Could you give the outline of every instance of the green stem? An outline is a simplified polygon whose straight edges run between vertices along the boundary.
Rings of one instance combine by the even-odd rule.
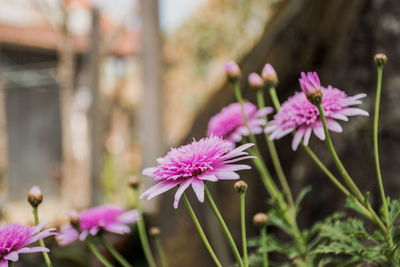
[[[139,236],[145,256],[146,259],[150,267],[156,267],[156,264],[153,256],[152,253],[148,239],[143,213],[140,206],[139,193],[137,188],[132,189],[134,192],[137,205],[137,209],[139,213],[140,217],[137,223]]]
[[[164,267],[168,267],[168,264],[164,250],[160,239],[158,236],[155,236],[154,239],[157,251],[160,258],[161,266]]]
[[[241,227],[242,237],[243,255],[243,262],[245,267],[249,267],[248,262],[247,243],[246,233],[245,218],[245,192],[241,193],[240,194],[240,201]]]
[[[272,177],[267,168],[259,150],[255,136],[251,132],[248,126],[248,119],[245,113],[243,99],[240,90],[239,82],[238,81],[233,84],[236,97],[241,107],[241,111],[245,126],[249,129],[249,136],[250,142],[255,145],[249,150],[251,155],[257,157],[253,159],[255,165],[261,175],[262,180],[268,192],[273,200],[279,200],[281,194],[278,189],[276,185],[272,179]]]
[[[86,244],[91,251],[104,266],[109,267],[114,267],[114,265],[113,265],[105,259],[97,249],[93,242],[92,241],[92,237],[90,236],[88,236],[85,241]]]
[[[14,263],[13,265],[13,262],[9,261],[8,264],[9,267],[13,267]]]
[[[378,140],[378,133],[379,111],[381,93],[382,79],[383,66],[378,66],[378,73],[377,88],[375,108],[374,124],[373,135],[374,148],[375,162],[377,174],[381,197],[382,198],[383,212],[385,219],[387,228],[391,227],[390,226],[389,219],[389,215],[388,217],[389,212],[388,205],[383,185],[381,170],[379,157]]]
[[[274,142],[270,140],[267,134],[265,134],[265,137],[266,141],[271,157],[272,162],[279,180],[290,206],[294,208],[294,205],[293,196],[288,183],[282,167],[280,161]],[[265,106],[264,95],[263,90],[258,90],[257,93],[257,98],[258,108],[260,109],[265,108]],[[265,115],[264,119],[268,122],[268,118]]]
[[[212,248],[200,224],[187,197],[186,198],[186,194],[183,194],[183,198],[186,206],[199,233],[206,247],[215,263],[218,267],[222,267],[222,265],[219,261]]]
[[[118,262],[124,267],[134,267],[112,246],[102,237],[100,237],[100,239],[103,244],[109,251]]]
[[[364,197],[348,173],[338,156],[332,142],[327,125],[326,118],[321,104],[320,103],[317,107],[319,111],[320,118],[322,122],[325,135],[325,144],[330,152],[338,169],[339,172],[348,186],[358,199],[362,202],[364,202]]]
[[[46,263],[46,264],[48,267],[52,267],[52,264],[49,256],[47,252],[42,252],[42,254]],[[36,206],[37,207],[33,207],[33,211],[34,217],[35,225],[37,225],[39,224],[38,207]],[[41,247],[46,247],[43,239],[39,239],[39,243]]]
[[[243,262],[240,255],[236,245],[228,228],[217,207],[213,199],[208,190],[207,186],[205,186],[205,195],[206,199],[214,213],[219,223],[222,228],[225,235],[237,261],[240,267],[244,267]]]
[[[260,229],[261,237],[261,243],[262,253],[263,263],[263,267],[268,267],[269,264],[268,259],[267,245],[267,241],[266,226],[265,226]]]
[[[273,86],[269,88],[269,93],[273,104],[275,109],[277,110],[275,111],[279,111],[280,109],[280,102],[276,92],[275,87],[273,87]]]
[[[388,236],[389,233],[387,228],[385,226],[372,208],[370,204],[366,200],[344,167],[337,154],[334,148],[327,126],[326,120],[323,109],[321,104],[317,105],[323,126],[325,135],[325,143],[332,156],[337,167],[344,180],[356,197],[365,207],[369,212],[373,219],[384,232]],[[388,238],[388,242],[390,245],[390,238]]]

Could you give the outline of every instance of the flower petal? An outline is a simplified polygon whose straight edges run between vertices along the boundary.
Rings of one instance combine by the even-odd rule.
[[[296,151],[304,135],[305,131],[305,127],[300,127],[296,132],[293,138],[292,143],[292,150],[295,151]]]
[[[177,185],[181,181],[176,181],[166,180],[168,181],[163,181],[151,187],[143,193],[141,194],[140,199],[146,198],[150,199],[156,196],[169,190]]]
[[[318,121],[314,123],[313,127],[313,131],[316,136],[321,140],[324,141],[325,139],[325,135],[323,127],[322,122]]]
[[[200,202],[204,202],[204,182],[202,180],[198,179],[193,179],[192,183],[191,183],[193,190],[195,193],[197,197]]]
[[[151,167],[149,168],[145,168],[142,172],[143,175],[147,176],[152,177],[153,173],[158,169],[155,167]]]
[[[11,252],[10,252],[3,257],[5,259],[10,261],[15,262],[19,259],[18,254],[17,252],[13,251]]]
[[[109,224],[104,227],[104,229],[110,232],[118,234],[125,234],[130,233],[131,230],[130,229],[127,225],[123,224],[116,223],[114,224]]]
[[[140,218],[139,212],[136,210],[132,210],[125,212],[119,216],[118,216],[117,220],[122,223],[127,224],[129,224],[137,222]]]
[[[334,120],[332,119],[327,118],[326,120],[327,124],[327,128],[332,131],[336,132],[340,132],[339,133],[343,131],[343,130],[340,124]]]
[[[312,132],[312,127],[308,126],[307,127],[307,128],[305,132],[303,141],[305,146],[307,146],[309,142],[310,137]]]
[[[174,203],[173,205],[175,209],[178,208],[179,201],[182,195],[187,188],[191,183],[193,179],[188,179],[184,181],[183,181],[179,187],[175,195]]]

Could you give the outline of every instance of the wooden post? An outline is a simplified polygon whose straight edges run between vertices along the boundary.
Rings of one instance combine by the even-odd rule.
[[[92,205],[100,203],[99,202],[101,182],[102,160],[102,150],[103,144],[101,136],[102,131],[101,122],[100,102],[99,83],[99,67],[100,63],[99,56],[100,32],[99,11],[97,8],[93,8],[92,13],[92,25],[88,67],[89,71],[90,87],[92,95],[92,103],[90,113],[90,137],[91,147],[90,166],[91,188],[92,191],[91,198]]]
[[[162,64],[161,41],[159,22],[158,5],[158,0],[141,0],[141,7],[142,24],[141,41],[142,76],[143,80],[143,98],[141,104],[141,123],[140,128],[142,132],[143,158],[144,167],[154,166],[158,157],[162,156],[163,148],[163,142],[162,109],[163,103],[161,79],[162,73]],[[152,184],[151,179],[144,178],[143,183],[146,188]],[[155,208],[154,204],[150,205],[146,205],[149,211]]]

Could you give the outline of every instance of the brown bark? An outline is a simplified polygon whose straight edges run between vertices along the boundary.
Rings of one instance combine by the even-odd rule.
[[[341,123],[344,129],[343,134],[333,134],[333,141],[345,165],[363,192],[370,191],[372,201],[377,209],[380,203],[373,159],[372,138],[372,121],[376,79],[376,69],[372,60],[375,52],[387,52],[390,61],[385,68],[381,114],[381,129],[380,146],[384,183],[389,196],[396,198],[400,195],[398,174],[400,170],[398,162],[400,147],[398,125],[400,118],[399,102],[400,98],[398,67],[400,60],[400,51],[398,47],[400,36],[399,26],[400,22],[400,2],[393,0],[380,1],[368,0],[349,1],[345,0],[322,0],[295,1],[280,1],[276,7],[274,17],[260,40],[243,60],[240,64],[243,74],[241,84],[245,98],[254,102],[255,94],[247,86],[247,75],[254,71],[260,71],[265,63],[269,62],[275,67],[279,75],[280,83],[277,90],[281,102],[300,89],[297,80],[301,71],[317,71],[324,85],[331,84],[343,90],[349,95],[365,92],[369,95],[361,107],[370,112],[370,118],[356,117]],[[301,149],[295,153],[290,149],[291,136],[276,142],[283,166],[296,196],[303,186],[312,185],[312,192],[305,198],[300,218],[301,227],[307,226],[336,210],[344,209],[344,198],[326,177]],[[207,127],[209,118],[230,102],[235,101],[232,87],[227,82],[212,98],[196,119],[186,141],[201,137]],[[239,229],[239,210],[237,204],[239,199],[229,183],[221,182],[216,185],[217,202],[233,231],[235,240],[240,240]],[[242,177],[249,183],[247,207],[248,235],[253,236],[255,232],[250,223],[251,216],[256,212],[266,210],[266,194],[255,172]],[[203,248],[198,247],[197,254],[187,257],[185,261],[177,262],[175,266],[212,266],[208,257],[204,257]],[[167,225],[182,224],[181,220],[186,220],[186,224],[191,224],[189,217],[181,218],[179,213],[171,216],[170,201],[164,201],[160,210],[167,210],[160,215],[163,222],[168,219]],[[331,170],[336,173],[335,167],[328,152],[317,138],[312,137],[310,145]],[[185,250],[177,250],[183,244],[170,242],[171,246],[165,249],[172,259],[182,257],[187,250],[193,251],[197,243],[185,244]],[[182,236],[194,238],[194,228],[182,229],[178,234],[175,230],[163,231],[167,239],[174,238],[180,240]],[[174,196],[170,193],[163,197],[169,200]],[[267,151],[263,150],[263,155],[268,158]],[[205,205],[201,205],[200,214]],[[267,166],[272,166],[268,159]],[[259,143],[264,144],[261,137]]]

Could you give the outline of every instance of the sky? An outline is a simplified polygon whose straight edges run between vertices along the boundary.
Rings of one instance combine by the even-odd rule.
[[[160,14],[161,26],[163,30],[168,31],[172,31],[178,27],[182,23],[192,14],[199,5],[207,1],[208,0],[159,0]],[[105,9],[116,16],[119,16],[122,12],[122,14],[128,10],[129,10],[133,3],[138,0],[115,0],[111,1],[107,0],[90,0],[95,4],[102,7],[102,9]]]

